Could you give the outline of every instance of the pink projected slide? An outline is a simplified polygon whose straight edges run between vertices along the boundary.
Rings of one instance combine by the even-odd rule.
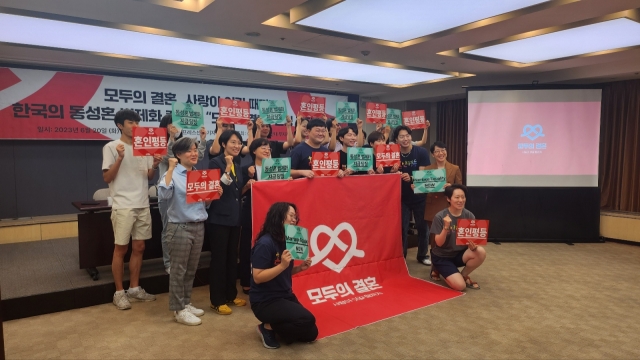
[[[494,103],[468,103],[468,175],[553,175],[598,175],[600,108],[600,102],[496,102]]]

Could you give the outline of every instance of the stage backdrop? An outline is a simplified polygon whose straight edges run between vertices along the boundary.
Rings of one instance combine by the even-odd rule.
[[[295,203],[298,208],[301,226],[309,230],[309,255],[314,262],[311,268],[294,276],[293,290],[300,302],[316,316],[321,338],[346,331],[462,295],[458,292],[423,280],[410,277],[402,254],[401,237],[400,176],[396,174],[386,175],[352,176],[341,179],[332,177],[324,178],[272,181],[261,181],[254,183],[252,193],[254,239],[260,229],[269,207],[275,202],[284,201]]]
[[[338,101],[348,101],[348,97],[343,95],[328,95],[298,92],[170,81],[164,81],[133,78],[0,67],[0,125],[3,129],[0,133],[0,139],[44,139],[107,140],[119,138],[120,134],[113,121],[115,112],[124,108],[135,109],[142,117],[142,126],[155,127],[165,113],[171,113],[171,104],[176,101],[202,104],[205,115],[205,125],[209,137],[215,134],[215,122],[218,117],[219,98],[236,99],[250,102],[252,120],[259,116],[258,103],[262,100],[286,100],[288,114],[294,118],[300,107],[300,103],[312,95],[326,97],[326,113],[333,116]],[[285,126],[281,125],[273,128],[273,140],[286,140]],[[237,129],[246,137],[246,126],[237,125]],[[193,130],[191,136],[197,136],[197,131]]]

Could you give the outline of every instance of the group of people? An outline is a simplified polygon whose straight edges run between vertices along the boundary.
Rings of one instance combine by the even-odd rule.
[[[159,126],[167,128],[169,136],[167,156],[133,157],[132,138],[133,129],[139,125],[140,117],[134,110],[124,109],[117,113],[114,120],[121,133],[120,139],[109,142],[103,149],[103,176],[109,187],[113,205],[111,217],[115,241],[112,268],[116,290],[112,301],[119,310],[130,309],[132,301],[152,301],[157,298],[138,286],[145,240],[151,239],[151,218],[147,191],[149,182],[158,171],[158,203],[163,225],[162,236],[163,260],[169,279],[169,307],[178,323],[198,326],[205,311],[191,304],[191,292],[204,241],[208,241],[211,251],[209,271],[210,308],[220,315],[231,315],[234,307],[246,306],[246,301],[238,297],[236,282],[239,274],[242,291],[249,296],[252,311],[260,323],[256,328],[266,348],[279,348],[276,336],[287,343],[314,341],[318,333],[314,316],[301,305],[292,291],[291,276],[312,266],[310,258],[295,267],[284,242],[284,224],[296,225],[299,217],[296,205],[289,203],[277,203],[272,205],[252,248],[251,188],[254,182],[259,181],[264,158],[281,156],[290,150],[292,178],[314,178],[311,163],[312,152],[340,151],[341,160],[338,177],[400,172],[402,181],[402,247],[406,258],[408,245],[407,238],[412,214],[418,234],[418,261],[431,267],[431,278],[439,281],[441,275],[450,287],[457,290],[480,287],[468,277],[485,259],[485,249],[474,245],[460,246],[455,245],[456,223],[459,218],[474,218],[472,213],[464,208],[467,193],[458,167],[446,161],[446,145],[438,141],[431,146],[431,153],[436,161],[431,165],[428,151],[420,145],[426,144],[426,130],[421,142],[412,142],[410,127],[401,126],[391,129],[380,126],[367,137],[362,128],[363,122],[359,119],[354,126],[342,127],[327,118],[304,119],[298,116],[294,136],[291,118],[287,117],[287,142],[270,140],[271,128],[260,119],[247,125],[249,135],[246,144],[233,124],[217,122],[215,142],[207,143],[205,129],[201,128],[199,141],[182,135],[169,114],[163,118]],[[389,142],[391,136],[400,147],[401,163],[393,167],[375,166],[368,172],[355,172],[345,166],[349,147],[371,147]],[[220,169],[219,200],[204,202],[186,203],[186,176],[206,154],[210,157],[208,169]],[[444,194],[414,194],[412,182],[412,171],[445,168],[447,180]],[[125,293],[123,286],[124,259],[131,238],[132,251],[129,263],[130,287]],[[428,222],[431,218],[431,258],[428,254]],[[251,163],[241,167],[241,157],[251,156]]]

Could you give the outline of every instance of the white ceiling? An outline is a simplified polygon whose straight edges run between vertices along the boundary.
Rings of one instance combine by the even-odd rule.
[[[439,52],[491,41],[533,30],[570,23],[629,9],[640,8],[640,0],[584,0],[522,16],[468,31],[456,33],[403,48],[395,48],[377,44],[263,25],[263,22],[304,2],[304,0],[217,0],[200,12],[184,11],[135,0],[0,0],[0,6],[116,23],[164,29],[186,34],[208,36],[282,48],[386,62],[437,70],[471,73],[477,76],[397,89],[379,85],[342,81],[337,82],[303,77],[294,77],[222,68],[182,65],[153,60],[137,60],[103,56],[84,53],[0,44],[0,62],[61,68],[125,73],[216,82],[352,93],[386,102],[409,100],[436,100],[460,97],[464,94],[463,86],[474,86],[540,83],[593,83],[634,78],[640,78],[640,48],[598,56],[577,58],[520,68],[488,62],[438,55]],[[260,37],[245,36],[246,32],[260,32]],[[365,57],[360,53],[365,50],[371,53]]]

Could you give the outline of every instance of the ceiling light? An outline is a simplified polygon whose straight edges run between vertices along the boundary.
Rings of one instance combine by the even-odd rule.
[[[244,34],[247,36],[254,37],[259,37],[261,34],[258,32],[248,32]]]
[[[161,60],[276,73],[382,84],[394,86],[403,86],[454,77],[456,73],[441,73],[424,71],[414,68],[405,68],[399,65],[391,64],[384,66],[361,63],[354,59],[334,56],[329,56],[300,52],[291,53],[279,52],[288,50],[253,46],[249,44],[217,39],[218,43],[194,40],[98,26],[0,13],[0,42],[128,56]],[[472,76],[466,73],[458,76]]]
[[[296,22],[296,24],[377,39],[398,42],[403,42],[446,30],[531,6],[547,2],[547,0],[449,0],[445,1],[387,0],[346,0]]]
[[[463,52],[467,54],[521,63],[530,63],[563,58],[640,45],[640,23],[626,18],[620,18],[611,20],[554,32],[490,46],[483,47]]]

